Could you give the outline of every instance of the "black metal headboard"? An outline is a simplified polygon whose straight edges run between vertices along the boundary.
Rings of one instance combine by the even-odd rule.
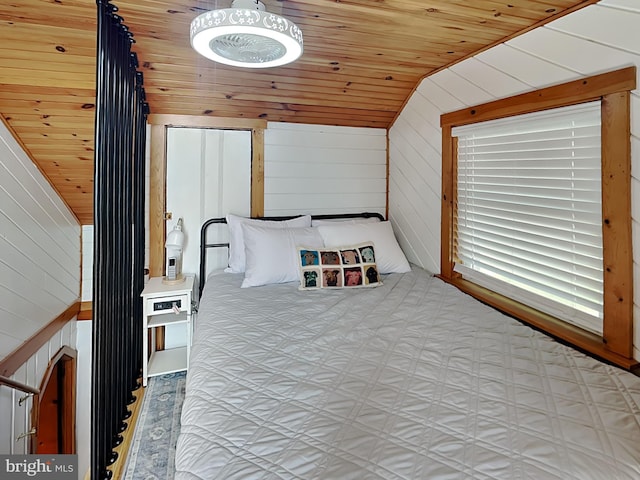
[[[204,222],[201,228],[200,237],[200,254],[199,277],[199,294],[201,294],[205,283],[206,261],[206,252],[208,248],[218,248],[229,247],[229,243],[207,243],[206,239],[208,229],[211,225],[218,224],[226,224],[226,217],[213,218]],[[323,214],[316,215],[312,215],[312,219],[316,220],[335,219],[366,218],[377,218],[384,222],[384,216],[375,212],[364,212],[362,213]],[[264,220],[281,221],[288,220],[301,216],[299,215],[292,215],[290,216],[251,217],[260,220]]]

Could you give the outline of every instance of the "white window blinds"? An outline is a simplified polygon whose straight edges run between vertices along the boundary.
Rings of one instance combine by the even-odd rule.
[[[454,238],[455,270],[474,282],[588,330],[601,334],[603,310],[600,102],[584,104],[454,128],[452,134],[458,137],[457,198]]]

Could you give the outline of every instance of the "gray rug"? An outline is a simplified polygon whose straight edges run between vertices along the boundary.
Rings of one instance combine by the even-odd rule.
[[[175,469],[174,465],[176,441],[180,430],[180,414],[184,397],[186,372],[178,372],[149,378],[143,400],[142,408],[139,415],[131,448],[128,457],[124,478],[128,480],[170,480],[174,478]]]

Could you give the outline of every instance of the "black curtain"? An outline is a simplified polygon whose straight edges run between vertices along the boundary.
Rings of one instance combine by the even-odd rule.
[[[112,474],[108,467],[118,458],[113,448],[121,443],[126,420],[130,415],[129,405],[133,400],[132,391],[139,387],[142,357],[142,305],[140,294],[144,286],[145,216],[145,157],[147,104],[145,98],[142,73],[137,71],[137,56],[130,50],[134,40],[117,11],[117,7],[106,1],[97,0],[97,48],[94,195],[93,332],[92,385],[91,479],[109,479]]]

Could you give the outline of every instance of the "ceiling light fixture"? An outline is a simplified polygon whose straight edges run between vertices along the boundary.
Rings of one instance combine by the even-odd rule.
[[[191,45],[200,54],[214,61],[233,66],[255,68],[275,67],[293,62],[302,55],[303,47],[302,31],[292,22],[278,15],[266,12],[264,4],[258,0],[233,0],[231,8],[211,10],[196,17],[191,23],[190,32]]]

